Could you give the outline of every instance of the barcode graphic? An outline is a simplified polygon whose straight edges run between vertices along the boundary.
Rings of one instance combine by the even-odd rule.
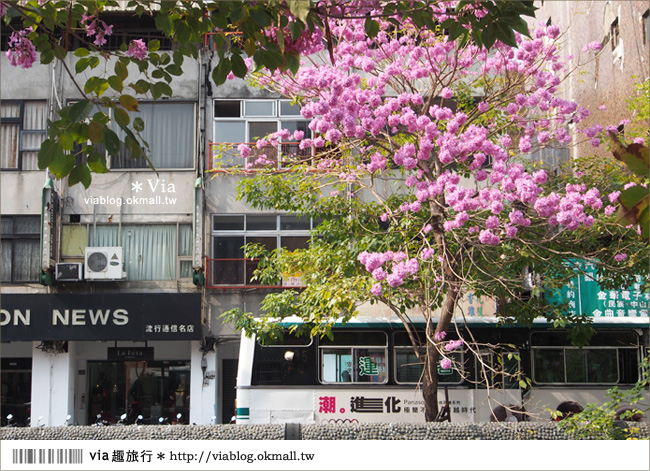
[[[13,464],[83,464],[83,449],[13,449]]]

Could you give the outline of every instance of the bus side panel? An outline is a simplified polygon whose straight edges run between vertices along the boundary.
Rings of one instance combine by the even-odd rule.
[[[575,401],[584,407],[590,403],[602,404],[609,399],[605,396],[608,388],[602,387],[597,389],[570,389],[566,388],[550,389],[532,389],[528,394],[525,404],[526,408],[531,414],[530,420],[537,421],[547,421],[551,419],[551,411],[555,411],[560,403],[567,401]],[[644,404],[648,404],[648,394],[646,391]]]
[[[253,388],[248,390],[250,399],[249,408],[250,406],[250,424],[277,424],[290,423],[311,424],[315,424],[314,397],[315,393],[314,389],[297,389]]]
[[[256,341],[254,336],[248,338],[242,333],[240,348],[240,355],[238,363],[237,382],[236,417],[236,424],[242,424],[249,423],[249,387],[251,383],[253,361],[255,345]]]

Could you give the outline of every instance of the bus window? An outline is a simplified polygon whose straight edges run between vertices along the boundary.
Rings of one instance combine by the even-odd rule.
[[[321,342],[320,350],[321,366],[320,377],[322,383],[371,383],[384,384],[388,381],[387,352],[387,336],[382,332],[336,332],[333,339],[324,338]]]

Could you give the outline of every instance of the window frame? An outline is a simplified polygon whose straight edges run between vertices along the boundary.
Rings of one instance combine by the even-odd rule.
[[[224,260],[216,256],[215,243],[218,238],[234,237],[240,237],[244,240],[242,247],[250,243],[249,238],[276,238],[275,249],[281,248],[283,238],[296,237],[303,237],[311,239],[311,232],[318,223],[313,218],[309,218],[309,229],[282,229],[282,217],[288,217],[293,218],[297,216],[290,214],[264,213],[214,213],[211,218],[210,235],[210,257],[209,262],[214,263],[219,260]],[[246,258],[242,257],[241,261],[244,265],[243,273],[244,277],[244,283],[223,283],[217,284],[213,282],[213,268],[210,267],[208,276],[209,280],[208,286],[214,288],[241,287],[260,287],[260,285],[248,282],[247,277]],[[275,217],[275,229],[248,229],[248,217],[262,216]],[[215,222],[216,218],[225,216],[232,217],[242,217],[243,225],[243,229],[219,229],[215,228]],[[283,287],[282,283],[272,286]]]
[[[180,255],[180,250],[179,246],[180,242],[181,226],[187,226],[192,227],[192,222],[170,222],[157,224],[143,223],[125,223],[118,226],[118,240],[122,242],[122,247],[124,247],[122,234],[125,229],[128,230],[130,226],[175,226],[176,240],[174,246],[174,259],[169,263],[174,266],[175,273],[173,279],[139,280],[130,280],[128,274],[128,264],[126,258],[126,253],[124,253],[124,269],[127,273],[127,277],[125,281],[142,282],[164,282],[190,280],[192,279],[192,273],[187,277],[181,277],[181,262],[186,261],[192,262],[193,239],[190,239],[190,255]],[[93,230],[94,225],[91,223],[81,224],[82,226],[86,226],[86,248],[98,247],[93,240],[95,234]],[[114,227],[116,224],[97,224],[96,227]],[[79,226],[80,224],[65,224],[67,226]],[[73,256],[68,257],[73,259]]]
[[[324,345],[319,342],[318,349],[318,380],[320,384],[329,385],[347,385],[354,386],[388,384],[390,373],[390,361],[389,354],[388,333],[377,330],[371,331],[349,331],[346,333],[355,333],[361,335],[370,333],[383,334],[385,341],[383,345],[376,344],[370,345],[348,344],[334,345]],[[384,375],[384,379],[380,381],[354,381],[354,374],[350,376],[350,381],[325,381],[324,376],[324,350],[332,350],[349,351],[353,364],[355,359],[355,352],[359,350],[383,350],[385,372],[377,374],[379,376]]]
[[[304,123],[307,130],[306,137],[310,137],[312,133],[308,126],[310,121],[299,114],[286,114],[282,112],[282,104],[291,104],[291,100],[275,98],[270,99],[258,98],[242,99],[224,98],[215,98],[213,102],[213,118],[212,139],[209,160],[209,170],[220,168],[245,168],[251,161],[255,157],[249,157],[238,165],[239,152],[235,147],[240,144],[256,145],[251,136],[251,123],[275,123],[275,133],[283,128],[282,124],[288,122],[296,123],[300,122]],[[224,122],[237,123],[242,122],[244,127],[244,142],[223,142],[217,141],[217,125]],[[239,101],[239,117],[229,116],[219,117],[215,116],[218,102],[234,102]],[[246,114],[246,103],[266,102],[273,103],[273,115]],[[218,164],[213,154],[212,149],[220,146],[231,147]],[[275,153],[276,166],[280,167],[284,159],[285,150],[281,143],[279,153],[274,147]],[[295,142],[290,140],[286,143]]]
[[[192,100],[177,99],[179,100],[143,100],[139,101],[139,105],[151,105],[155,108],[156,105],[192,105],[192,123],[191,127],[192,133],[190,151],[190,158],[191,166],[187,167],[169,167],[157,166],[155,161],[152,158],[152,163],[157,171],[191,171],[197,169],[197,128],[196,124],[197,114],[197,102]],[[145,162],[142,167],[123,168],[115,165],[113,161],[119,159],[119,155],[109,155],[104,145],[100,145],[98,149],[105,154],[107,168],[112,171],[125,172],[133,172],[150,170],[149,164]],[[102,111],[108,116],[111,121],[111,129],[119,136],[121,131],[120,127],[115,123],[112,108],[102,107],[97,111]],[[130,118],[141,117],[137,112],[130,112]],[[69,100],[68,105],[78,102],[80,100]],[[145,134],[147,131],[147,124],[145,121]],[[121,145],[120,153],[125,146]],[[146,144],[151,144],[148,140]]]
[[[12,246],[9,279],[0,281],[2,283],[15,285],[24,284],[38,283],[40,270],[42,245],[41,232],[42,219],[40,215],[12,215],[4,216],[3,214],[1,223],[3,227],[6,227],[7,219],[12,221],[12,233],[1,233],[0,238],[1,242],[9,242]],[[38,248],[35,263],[37,268],[32,279],[26,280],[16,281],[14,269],[14,254],[15,252],[14,241],[25,241],[23,240],[37,241]],[[13,222],[17,218],[31,218],[38,221],[38,232],[22,233],[16,233],[13,227]]]
[[[637,345],[602,345],[586,346],[581,348],[566,344],[564,345],[535,345],[534,336],[543,332],[533,332],[530,336],[530,356],[531,376],[534,384],[539,385],[557,386],[557,385],[580,386],[610,385],[627,384],[621,382],[621,371],[619,363],[620,359],[619,349],[639,351],[639,340],[638,335],[635,340]],[[612,382],[608,381],[593,382],[585,381],[569,381],[567,363],[567,351],[581,351],[585,352],[592,351],[614,351],[615,355],[616,377],[616,381]],[[542,381],[538,380],[537,375],[536,358],[539,351],[562,350],[562,362],[564,381]],[[588,371],[588,363],[585,357],[585,371]],[[585,379],[588,379],[587,372]]]
[[[2,171],[14,172],[17,171],[42,171],[38,168],[28,169],[23,168],[23,152],[38,152],[40,148],[24,148],[24,134],[42,134],[44,141],[47,137],[47,120],[49,113],[46,109],[44,113],[43,129],[25,129],[25,105],[28,103],[39,103],[46,107],[49,102],[45,99],[24,100],[22,99],[7,99],[2,101],[2,104],[15,105],[19,105],[19,112],[17,117],[1,117],[1,125],[18,125],[18,140],[16,160],[16,167],[4,167],[0,165]]]

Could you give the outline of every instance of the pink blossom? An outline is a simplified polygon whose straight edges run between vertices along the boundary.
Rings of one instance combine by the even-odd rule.
[[[142,39],[136,39],[131,41],[131,42],[126,53],[128,56],[133,57],[139,60],[143,60],[146,58],[148,50],[147,51],[147,46]]]
[[[616,262],[621,262],[627,259],[628,257],[628,255],[624,253],[620,253],[616,255],[615,256],[614,258]]]
[[[440,367],[443,369],[450,369],[452,366],[451,360],[450,360],[446,358],[442,358],[440,361]]]
[[[609,216],[615,212],[616,211],[616,207],[611,205],[607,205],[609,206],[606,206],[604,211],[607,216]]]
[[[599,51],[602,47],[602,46],[601,42],[597,41],[592,41],[583,47],[582,52],[587,52],[588,50]]]
[[[434,334],[434,338],[438,343],[446,338],[446,332],[444,331],[439,331],[441,332],[437,332]]]
[[[371,293],[376,296],[381,296],[383,289],[382,291],[382,287],[380,283],[377,283],[373,285],[371,289]]]
[[[613,203],[617,201],[621,193],[620,191],[615,191],[609,194],[608,193],[608,198],[611,203]]]
[[[447,87],[446,87],[441,91],[440,96],[446,99],[451,99],[453,96],[453,91]]]
[[[8,44],[9,49],[6,51],[6,55],[12,66],[16,66],[20,65],[23,68],[30,68],[37,59],[36,49],[32,42],[28,39],[27,35],[33,31],[29,28],[18,32],[12,32]]]

